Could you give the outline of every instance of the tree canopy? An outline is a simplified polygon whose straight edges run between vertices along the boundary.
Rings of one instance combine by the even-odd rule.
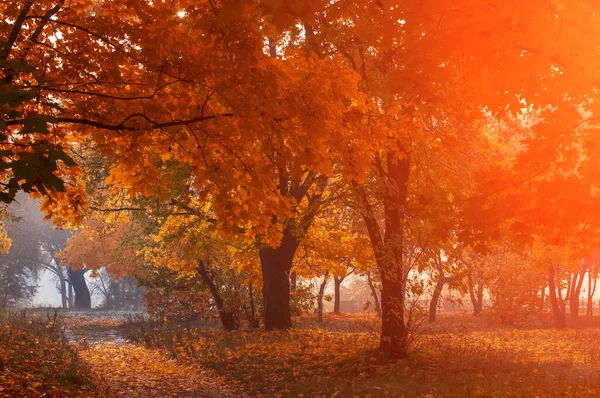
[[[65,255],[77,268],[96,269],[106,266],[117,275],[147,275],[167,267],[179,278],[201,276],[223,320],[231,316],[226,297],[240,297],[241,288],[254,309],[252,286],[262,285],[265,329],[291,328],[290,300],[296,296],[296,275],[341,277],[349,261],[366,275],[376,269],[381,283],[382,330],[381,350],[393,357],[405,357],[409,336],[407,310],[410,278],[431,268],[443,281],[445,268],[457,267],[461,251],[488,257],[477,264],[491,264],[494,255],[516,264],[522,259],[502,252],[508,247],[544,252],[558,246],[573,254],[559,263],[576,262],[592,249],[600,226],[598,194],[598,87],[600,20],[598,4],[590,0],[484,2],[473,0],[398,2],[381,0],[299,1],[158,1],[124,0],[32,1],[2,3],[0,59],[0,167],[1,201],[11,202],[19,189],[44,198],[43,210],[56,224],[83,228],[68,244]],[[474,276],[475,266],[464,261],[465,275]],[[439,263],[418,261],[435,253]],[[555,263],[546,261],[555,281]]]

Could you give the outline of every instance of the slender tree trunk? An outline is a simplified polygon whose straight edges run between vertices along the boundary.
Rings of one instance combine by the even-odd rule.
[[[473,315],[476,316],[483,312],[483,287],[479,284],[475,285],[472,276],[472,272],[468,272],[468,279],[469,293],[473,307]]]
[[[473,303],[474,309],[473,315],[476,316],[480,315],[483,311],[483,286],[479,283],[476,288],[476,296],[477,298],[475,302]]]
[[[556,285],[555,280],[555,270],[553,265],[550,265],[548,269],[548,277],[549,295],[551,306],[554,315],[555,323],[556,328],[566,328],[566,314],[560,303],[559,301],[560,293],[559,291],[559,297],[557,297]]]
[[[67,289],[66,282],[65,278],[61,275],[59,275],[60,287],[61,302],[63,310],[68,308],[67,295]]]
[[[249,299],[250,303],[251,313],[250,327],[253,328],[259,328],[260,326],[260,322],[257,316],[256,317],[255,303],[253,289],[253,285],[251,282],[248,287]]]
[[[569,299],[569,304],[570,310],[571,320],[575,322],[579,319],[579,309],[580,295],[585,273],[585,269],[579,272],[581,273],[574,273],[572,276],[572,280]]]
[[[541,289],[540,298],[540,311],[544,311],[545,303],[545,291],[546,289],[544,285]]]
[[[199,260],[197,269],[199,273],[203,280],[207,285],[212,295],[218,310],[220,319],[225,330],[236,330],[238,327],[238,323],[234,314],[234,313],[229,310],[225,307],[224,303],[220,294],[214,283],[213,278],[209,275],[204,263],[202,260]]]
[[[340,306],[341,294],[340,289],[341,291],[341,285],[344,279],[342,276],[342,278],[334,277],[334,313],[340,313]]]
[[[404,276],[403,257],[403,241],[408,178],[410,174],[410,161],[408,155],[402,158],[388,150],[386,159],[387,171],[379,175],[385,182],[385,191],[383,195],[383,202],[385,221],[385,231],[382,235],[375,213],[368,201],[365,189],[356,183],[353,184],[357,197],[358,205],[366,225],[381,276],[382,288],[381,298],[382,312],[382,325],[380,347],[381,353],[392,358],[402,358],[407,356],[408,331],[405,322],[404,314],[405,306],[406,280]]]
[[[597,284],[597,280],[598,274],[596,270],[596,265],[591,265],[588,272],[589,277],[588,278],[588,312],[587,310],[589,316],[593,316],[593,297],[596,290]]]
[[[437,311],[439,300],[445,281],[443,276],[439,275],[431,299],[429,309],[429,320],[432,322],[436,321]]]
[[[75,297],[74,302],[74,308],[81,309],[91,309],[91,297],[89,289],[85,280],[85,274],[88,270],[83,269],[79,269],[73,270],[70,266],[68,269],[69,278],[71,282],[74,292]]]
[[[593,316],[593,301],[592,296],[593,298],[592,283],[592,269],[591,265],[588,269],[588,278],[587,297],[586,316],[590,317]]]
[[[367,275],[368,284],[371,290],[371,294],[374,300],[375,308],[376,313],[378,318],[381,318],[381,309],[379,297],[379,294],[372,280],[372,278],[370,272]]]
[[[73,285],[69,276],[68,281],[68,305],[70,309],[74,308],[74,294]]]
[[[328,271],[326,271],[325,275],[324,275],[322,283],[320,285],[318,296],[318,322],[322,324],[323,318],[323,299],[325,291],[328,281]]]

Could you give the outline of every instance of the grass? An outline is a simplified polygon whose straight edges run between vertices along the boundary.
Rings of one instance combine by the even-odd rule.
[[[313,327],[307,319],[297,323],[304,328],[285,332],[238,331],[230,332],[138,322],[127,325],[127,334],[149,347],[163,348],[180,361],[197,364],[211,369],[244,387],[249,394],[257,396],[308,397],[325,396],[456,397],[600,397],[600,329],[594,328],[559,330],[544,327],[512,328],[497,325],[484,318],[474,318],[468,315],[446,316],[436,323],[427,325],[417,341],[410,359],[399,361],[383,361],[377,356],[378,336],[372,328],[378,321],[363,315],[326,316],[325,329]]]
[[[57,397],[77,397],[106,396],[110,393],[104,388],[101,377],[80,359],[77,349],[70,345],[64,335],[61,320],[56,314],[34,314],[10,312],[0,312],[0,396],[13,397],[40,397],[44,396]]]

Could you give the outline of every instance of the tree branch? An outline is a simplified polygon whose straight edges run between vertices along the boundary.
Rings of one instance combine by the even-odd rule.
[[[33,3],[33,0],[28,0],[24,5],[21,11],[14,24],[7,43],[5,47],[0,55],[0,60],[6,60],[12,49],[21,30],[22,26],[31,7]]]

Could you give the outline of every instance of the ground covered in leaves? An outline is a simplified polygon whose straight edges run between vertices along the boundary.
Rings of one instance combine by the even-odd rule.
[[[512,328],[500,326],[482,318],[460,315],[442,317],[438,322],[424,325],[408,360],[388,361],[378,356],[378,319],[364,315],[327,315],[320,326],[308,318],[298,320],[295,331],[265,333],[259,330],[225,331],[200,327],[192,324],[152,323],[140,318],[134,321],[110,313],[70,314],[58,319],[51,315],[0,314],[0,396],[53,397],[272,397],[450,397],[600,397],[600,329],[592,324],[578,328],[559,330],[546,327]]]
[[[0,397],[220,397],[245,396],[240,388],[197,364],[177,362],[164,348],[148,348],[142,345],[128,342],[120,335],[119,329],[130,313],[91,311],[55,314],[0,312]]]
[[[78,351],[74,346],[70,345],[63,332],[64,326],[59,318],[50,314],[35,314],[8,312],[0,312],[0,397],[78,397],[105,396],[109,393],[101,373],[97,372],[80,358]]]
[[[223,397],[237,396],[241,391],[215,375],[213,371],[205,369],[197,364],[179,362],[165,349],[146,346],[129,342],[121,336],[120,327],[132,314],[125,312],[92,312],[67,314],[65,319],[67,336],[78,346],[82,360],[102,372],[106,383],[111,390],[113,397]]]
[[[466,314],[441,317],[439,322],[424,325],[409,359],[389,362],[377,356],[378,339],[375,319],[361,315],[329,315],[324,322],[324,327],[300,321],[301,328],[287,332],[273,332],[249,331],[229,332],[144,323],[129,324],[129,333],[133,339],[150,347],[162,347],[183,363],[203,366],[241,384],[248,393],[256,396],[309,397],[349,396],[372,397],[593,397],[600,396],[600,328],[558,330],[549,328],[508,328]]]

